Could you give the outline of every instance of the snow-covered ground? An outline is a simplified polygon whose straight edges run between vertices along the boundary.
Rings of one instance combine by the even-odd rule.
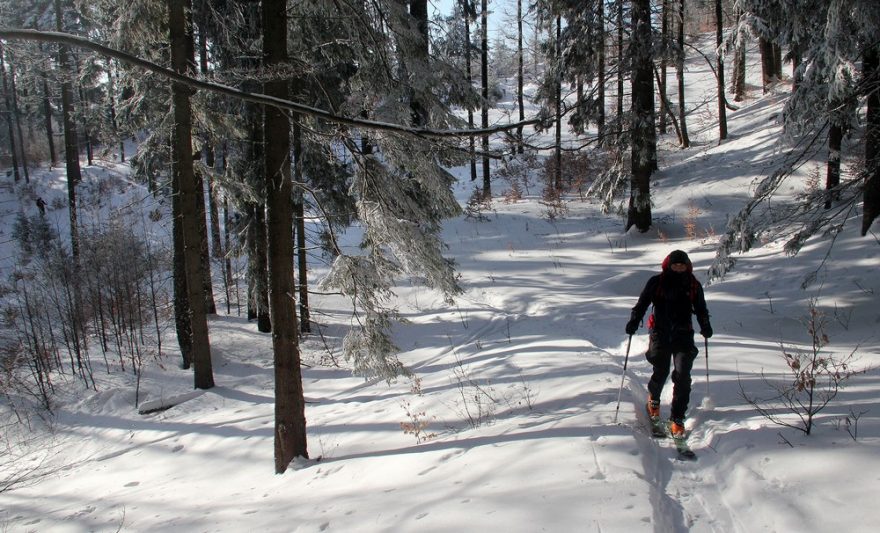
[[[730,276],[705,288],[715,333],[695,363],[692,401],[687,424],[698,461],[680,462],[670,444],[650,439],[641,414],[649,371],[644,328],[633,339],[624,376],[627,337],[623,330],[640,289],[671,249],[687,250],[703,283],[728,216],[738,212],[756,179],[768,173],[778,155],[780,98],[755,94],[730,116],[731,139],[718,146],[713,125],[691,121],[692,148],[682,152],[664,137],[659,173],[653,183],[655,227],[649,233],[623,233],[621,219],[602,214],[595,204],[571,198],[566,215],[551,219],[539,197],[503,203],[504,182],[495,182],[496,199],[482,222],[461,218],[447,222],[444,235],[466,291],[451,307],[430,290],[406,281],[399,288],[396,306],[408,322],[394,329],[402,360],[418,379],[367,383],[343,369],[317,364],[327,356],[323,340],[315,334],[303,346],[310,458],[282,475],[273,474],[273,380],[270,338],[240,317],[222,315],[210,321],[216,388],[193,393],[191,373],[177,369],[175,356],[144,370],[140,405],[180,396],[189,399],[170,410],[139,416],[130,375],[96,373],[97,394],[69,383],[52,423],[3,429],[25,433],[40,446],[5,451],[21,457],[14,466],[42,476],[0,495],[0,531],[96,531],[304,531],[417,531],[778,532],[873,531],[880,518],[874,495],[880,481],[880,391],[877,293],[880,284],[875,233],[861,239],[856,220],[838,237],[827,261],[830,239],[814,238],[794,259],[783,255],[780,242],[768,242],[741,257]],[[864,369],[818,417],[812,436],[770,423],[743,398],[765,393],[764,380],[786,379],[781,343],[809,348],[811,337],[803,323],[813,297],[828,319],[826,354],[841,358],[856,351],[855,369]],[[336,346],[349,321],[342,300],[314,299],[327,345]],[[473,188],[461,167],[458,194],[464,202]],[[13,210],[5,203],[2,241],[8,241]],[[817,281],[802,290],[803,279],[818,269]],[[34,186],[43,191],[64,183],[51,181]],[[664,415],[668,414],[671,385],[664,392]],[[688,238],[685,225],[694,222],[697,237]]]

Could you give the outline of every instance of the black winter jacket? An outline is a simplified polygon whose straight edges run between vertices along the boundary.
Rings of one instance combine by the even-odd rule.
[[[632,308],[631,319],[640,322],[644,316],[649,306],[653,304],[653,323],[648,325],[650,330],[649,358],[662,353],[674,353],[685,352],[696,356],[697,350],[694,341],[694,332],[692,322],[692,315],[696,315],[698,323],[703,330],[710,328],[709,315],[702,286],[693,275],[690,265],[686,272],[679,274],[670,269],[667,261],[664,261],[662,273],[651,277],[642,292],[636,305]]]

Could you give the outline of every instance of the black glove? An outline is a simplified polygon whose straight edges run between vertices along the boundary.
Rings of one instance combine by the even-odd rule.
[[[703,326],[700,333],[703,337],[707,339],[712,337],[713,333],[713,329],[712,329],[711,325],[707,324],[708,325]]]
[[[631,319],[626,325],[626,326],[625,330],[628,335],[633,335],[637,330],[639,326],[639,320],[637,319]]]

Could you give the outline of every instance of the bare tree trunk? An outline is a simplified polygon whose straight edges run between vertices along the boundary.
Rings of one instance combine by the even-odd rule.
[[[208,389],[214,386],[209,335],[206,317],[201,264],[201,237],[199,229],[199,213],[197,197],[200,193],[193,166],[191,104],[189,88],[179,83],[172,83],[172,103],[174,119],[172,146],[172,171],[180,188],[175,193],[180,195],[180,213],[183,241],[187,291],[190,310],[190,323],[192,338],[192,361],[194,372],[194,388]],[[191,33],[187,30],[186,11],[189,7],[189,0],[168,0],[169,20],[169,38],[171,45],[171,67],[178,73],[192,75],[191,62]],[[204,217],[200,223],[204,227]]]
[[[0,47],[0,77],[2,77],[2,87],[4,95],[4,102],[10,147],[10,152],[12,161],[14,181],[16,182],[20,181],[21,177],[19,166],[17,145],[15,141],[15,136],[12,106],[7,80],[6,70],[2,47]]]
[[[300,317],[300,332],[305,333],[311,332],[308,290],[308,276],[304,205],[304,197],[302,187],[297,187],[294,192],[293,215],[295,222],[298,280],[297,286],[299,299]],[[293,124],[294,183],[300,183],[304,182],[303,169],[303,161],[302,132],[299,122],[295,120]]]
[[[773,57],[773,70],[774,78],[778,80],[782,78],[782,56],[781,47],[775,41],[772,45]]]
[[[631,187],[626,229],[635,226],[641,232],[647,231],[651,224],[650,177],[656,163],[656,141],[654,107],[653,66],[651,28],[650,0],[637,0],[633,1],[631,54],[632,66]]]
[[[866,179],[864,187],[864,204],[861,234],[866,235],[875,219],[880,215],[880,53],[875,43],[871,43],[872,47],[865,50],[863,54],[863,74],[867,88],[867,102],[865,148]]]
[[[679,122],[682,148],[687,148],[690,144],[687,127],[686,114],[685,83],[684,75],[685,45],[685,35],[684,31],[685,17],[685,0],[680,0],[679,8],[678,27],[678,54],[676,68],[678,86],[679,104]]]
[[[78,358],[81,357],[80,348],[81,342],[85,342],[83,319],[81,312],[82,308],[81,268],[80,245],[78,226],[78,212],[76,186],[82,181],[76,128],[73,118],[73,93],[71,82],[65,77],[74,75],[75,70],[70,61],[66,45],[59,45],[59,70],[63,79],[61,86],[63,124],[64,130],[66,171],[68,186],[68,206],[70,233],[72,269],[72,292],[73,301],[70,330],[73,337],[71,341]],[[54,0],[56,29],[60,32],[64,30],[62,9],[60,0]]]
[[[65,78],[61,85],[62,107],[65,147],[65,153],[68,187],[68,202],[70,225],[71,247],[72,255],[75,262],[79,264],[79,246],[76,187],[82,179],[79,157],[76,128],[73,119],[73,93],[70,81]],[[67,46],[62,44],[59,48],[59,68],[62,76],[70,76],[73,72],[69,59]],[[55,6],[56,28],[59,32],[63,31],[62,12],[60,0],[54,0]]]
[[[205,135],[203,151],[205,165],[208,170],[207,180],[208,192],[208,211],[210,222],[211,244],[211,257],[222,260],[223,254],[223,248],[221,244],[221,239],[217,198],[219,194],[214,178],[216,164],[215,151],[209,135]],[[207,76],[209,72],[208,51],[208,39],[206,1],[201,0],[202,4],[199,12],[202,16],[199,25],[199,38],[198,42],[199,58],[199,69],[203,76]]]
[[[465,40],[466,50],[465,54],[466,66],[466,77],[469,89],[473,85],[472,73],[472,49],[470,23],[473,17],[471,0],[462,0],[462,4],[465,18]],[[471,181],[476,181],[477,177],[477,167],[475,151],[475,137],[469,136],[469,152]],[[469,105],[468,110],[468,127],[473,130],[474,122],[474,114]]]
[[[15,60],[10,52],[10,63],[9,76],[12,110],[13,115],[19,140],[22,170],[26,183],[29,183],[29,162],[25,147],[27,143],[24,135],[21,123],[21,114],[19,109],[16,84],[15,81],[15,71],[13,67]],[[0,47],[0,55],[4,52]]]
[[[796,49],[791,49],[790,52],[792,63],[792,93],[796,92],[803,80],[803,76],[799,69],[802,62],[802,56],[800,51]]]
[[[661,93],[659,125],[659,132],[665,134],[667,131],[667,114],[666,110],[667,90],[667,51],[669,48],[669,31],[668,27],[669,19],[669,0],[663,0],[662,4],[661,23],[661,34],[663,55],[662,55],[660,64],[659,87],[659,92]]]
[[[202,277],[202,288],[206,314],[213,315],[217,314],[213,290],[213,285],[208,237],[207,216],[207,208],[205,202],[205,185],[201,170],[194,172],[196,183],[196,189],[197,193],[196,197],[198,218],[198,229],[200,240],[199,245],[201,266],[200,270]]]
[[[717,85],[720,140],[725,140],[728,135],[726,111],[724,65],[722,50],[723,36],[723,21],[722,0],[715,0],[716,32],[716,55]]]
[[[597,77],[598,89],[598,103],[597,130],[600,141],[604,138],[606,117],[605,106],[605,94],[606,74],[605,65],[606,59],[605,36],[605,0],[599,0],[597,16],[599,20],[599,39],[597,43],[598,67]],[[522,121],[525,115],[521,113]]]
[[[482,111],[481,122],[482,128],[488,128],[489,92],[488,65],[488,32],[487,28],[488,20],[488,4],[487,0],[482,0],[481,7],[481,80]],[[489,148],[489,135],[485,133],[482,137],[482,147],[484,154],[482,158],[483,186],[483,197],[488,201],[491,197],[490,161],[488,156]]]
[[[203,294],[206,314],[213,315],[217,313],[213,290],[212,265],[209,243],[208,214],[209,209],[205,201],[205,180],[202,170],[198,169],[195,173],[196,187],[198,193],[196,197],[199,219],[200,253]],[[194,32],[193,11],[190,0],[189,8],[185,14],[187,31],[186,46],[187,59],[194,72],[196,61],[196,45]],[[203,158],[204,165],[210,173],[214,164],[214,158],[213,147],[207,135],[203,135],[203,148],[197,156]],[[199,67],[203,75],[207,75],[206,36],[204,29],[204,24],[200,21],[201,28],[199,34]],[[210,197],[210,186],[207,192]],[[203,9],[198,12],[204,13]],[[210,175],[208,180],[210,184]]]
[[[524,100],[524,77],[523,22],[522,0],[517,0],[517,48],[518,62],[517,85],[517,99],[519,114],[519,122],[525,121]],[[519,126],[517,129],[518,146],[517,151],[520,155],[524,153],[524,148],[523,127]],[[604,87],[599,90],[604,92]]]
[[[765,94],[769,92],[769,88],[774,78],[776,69],[774,63],[775,57],[772,43],[765,38],[761,37],[759,40],[759,46],[761,55],[762,75],[762,85],[763,93]]]
[[[43,108],[48,148],[49,148],[51,164],[53,167],[58,166],[57,152],[55,148],[53,127],[52,120],[52,111],[48,81],[45,71],[41,69],[40,73],[43,95]],[[43,51],[42,43],[39,43],[39,48],[41,55]]]
[[[745,45],[737,39],[734,55],[735,55],[734,62],[733,76],[734,78],[733,85],[734,101],[738,102],[743,100],[745,95],[746,73],[746,54]],[[738,25],[742,15],[742,10],[738,7],[735,14],[735,19]]]
[[[220,192],[212,174],[208,174],[209,206],[211,233],[211,245],[212,251],[211,256],[215,259],[223,259],[225,250],[222,244],[221,234],[219,220],[219,211],[217,198],[219,197]]]
[[[555,83],[555,151],[554,158],[555,162],[554,175],[554,190],[559,194],[562,190],[562,162],[561,158],[562,128],[562,70],[561,31],[561,16],[556,16],[555,44],[555,60],[557,64],[556,69],[557,73]]]
[[[413,52],[413,57],[410,58],[411,61],[422,64],[425,72],[429,72],[429,35],[428,4],[427,0],[409,0],[409,11],[411,16],[416,22],[419,33],[418,45]],[[413,113],[413,124],[417,126],[426,126],[428,123],[428,112],[422,102],[417,98],[412,98],[410,103]]]
[[[107,102],[109,110],[112,131],[114,138],[119,139],[119,154],[120,162],[125,162],[125,149],[124,140],[120,138],[116,108],[116,94],[115,79],[112,70],[112,61],[106,70],[108,79]]]
[[[265,210],[263,204],[249,203],[247,209],[250,216],[248,227],[248,281],[249,285],[248,294],[248,320],[257,319],[258,331],[266,333],[272,330],[269,305],[268,268],[267,234]]]
[[[179,194],[172,194],[172,210],[173,266],[173,284],[175,323],[177,337],[182,359],[181,368],[186,369],[191,368],[193,355],[193,342],[191,325],[189,299],[186,281],[186,266],[184,252],[184,242],[181,216],[181,200]],[[180,191],[179,179],[176,173],[172,173],[172,191]]]
[[[308,457],[306,435],[305,405],[301,374],[293,280],[292,190],[290,156],[290,122],[284,111],[267,106],[264,119],[265,163],[267,178],[267,203],[269,234],[270,278],[270,302],[273,327],[273,345],[275,376],[275,473],[283,473],[295,457]],[[270,68],[288,62],[286,0],[264,0],[262,13],[264,66]],[[264,84],[264,94],[284,99],[289,97],[287,80],[272,80]]]
[[[618,56],[617,77],[617,109],[618,135],[621,135],[623,131],[624,101],[624,76],[626,68],[624,62],[625,53],[624,48],[624,0],[618,0],[617,19],[617,52]]]
[[[224,244],[223,248],[225,253],[223,258],[227,303],[227,314],[231,314],[231,295],[233,284],[235,287],[236,300],[239,316],[240,314],[240,306],[238,306],[238,294],[237,283],[234,279],[232,269],[232,261],[231,257],[232,253],[231,242],[231,219],[228,204],[228,200],[224,194],[222,201],[224,226],[223,231]],[[223,169],[225,170],[228,164],[227,155],[227,149],[225,141],[222,146],[223,160]]]
[[[82,125],[82,137],[87,159],[87,166],[94,166],[94,157],[92,137],[92,132],[87,122]],[[87,109],[87,101],[82,84],[81,83],[77,85],[80,108],[83,110]],[[73,59],[77,72],[79,72],[79,65],[75,56]]]
[[[838,196],[831,191],[840,184],[840,171],[841,153],[843,134],[843,128],[832,121],[829,128],[828,147],[828,154],[826,180],[826,194],[825,209],[830,209]]]

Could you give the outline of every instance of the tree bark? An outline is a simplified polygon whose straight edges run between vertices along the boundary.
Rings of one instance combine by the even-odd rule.
[[[256,319],[258,331],[267,333],[272,331],[269,302],[268,269],[268,232],[266,226],[266,218],[264,204],[248,203],[246,207],[249,217],[247,241],[248,245],[248,287],[248,320]],[[265,156],[262,151],[256,151],[261,155]]]
[[[678,43],[676,71],[678,85],[679,107],[679,120],[681,143],[681,148],[688,148],[690,144],[686,118],[686,106],[685,83],[684,73],[685,47],[685,35],[684,31],[685,17],[685,0],[680,0],[679,8],[678,27]]]
[[[482,103],[481,124],[484,129],[488,127],[489,95],[488,62],[488,32],[487,28],[488,20],[488,4],[487,0],[481,0],[481,89]],[[482,147],[484,154],[482,158],[483,188],[482,192],[484,199],[488,201],[491,197],[490,161],[488,156],[489,148],[489,135],[485,133],[482,137]]]
[[[796,92],[803,80],[803,76],[799,69],[802,62],[802,57],[800,51],[796,49],[791,49],[790,52],[792,64],[792,93]]]
[[[201,266],[200,269],[202,277],[202,289],[206,314],[213,315],[217,314],[213,290],[213,285],[211,269],[211,262],[208,237],[208,230],[207,207],[205,201],[205,180],[203,179],[201,170],[194,172],[196,183],[196,196],[198,219],[198,228],[200,240],[199,245]]]
[[[68,183],[68,199],[71,245],[71,250],[74,262],[79,264],[79,246],[76,187],[82,179],[79,157],[76,127],[73,118],[73,92],[70,81],[66,77],[71,75],[72,71],[68,54],[69,54],[67,46],[62,44],[59,48],[58,62],[61,75],[65,77],[61,85],[61,93],[67,179]],[[62,10],[60,0],[54,0],[55,7],[56,29],[63,32]]]
[[[20,181],[21,175],[19,167],[17,143],[15,141],[15,134],[12,109],[12,105],[8,85],[5,65],[2,48],[0,48],[0,78],[2,78],[2,86],[4,97],[4,102],[10,147],[10,151],[13,169],[13,174],[14,182]]]
[[[82,139],[86,154],[88,166],[93,166],[94,162],[93,152],[92,133],[87,121],[82,126]],[[80,82],[77,86],[77,90],[81,109],[87,110],[88,104],[82,84]],[[76,56],[73,56],[73,62],[77,73],[79,73],[79,65]]]
[[[9,82],[11,95],[11,106],[18,135],[22,169],[24,177],[26,183],[29,183],[29,162],[26,149],[25,150],[26,143],[21,122],[21,114],[19,108],[15,78],[15,71],[13,67],[15,63],[14,57],[10,56]],[[0,47],[0,55],[4,51]]]
[[[192,128],[190,89],[182,84],[174,82],[172,86],[172,105],[174,122],[172,144],[172,170],[180,189],[174,192],[180,196],[180,213],[187,292],[190,310],[190,323],[192,339],[192,363],[194,371],[194,388],[208,389],[214,386],[209,336],[205,307],[201,261],[201,238],[199,228],[199,213],[197,196],[200,192],[193,167]],[[185,13],[189,6],[189,0],[168,0],[169,20],[169,34],[172,68],[178,73],[192,75],[190,58],[191,42],[191,33],[187,31],[187,23]],[[204,217],[200,223],[204,227]]]
[[[722,0],[715,0],[716,32],[716,59],[718,104],[719,122],[719,134],[720,140],[725,140],[728,135],[725,96],[725,88],[724,65],[722,50],[723,36],[723,21]]]
[[[829,128],[828,147],[829,152],[828,154],[826,180],[826,194],[825,209],[830,209],[836,199],[837,195],[832,193],[833,189],[840,184],[840,173],[841,153],[843,134],[843,128],[839,125],[832,122]]]
[[[115,79],[112,70],[112,62],[110,62],[106,71],[108,80],[107,97],[107,102],[110,118],[113,137],[119,140],[119,154],[120,162],[125,162],[125,148],[124,141],[120,136],[119,132],[116,105],[116,88]]]
[[[656,161],[656,141],[654,107],[653,64],[651,37],[650,0],[635,0],[632,6],[633,11],[632,16],[633,39],[631,44],[632,56],[632,115],[631,136],[632,140],[631,155],[631,187],[626,230],[635,225],[640,232],[646,232],[651,226],[650,178]]]
[[[208,174],[209,203],[210,227],[211,231],[211,256],[215,259],[222,260],[225,253],[222,243],[221,233],[219,219],[219,210],[217,198],[220,196],[220,192],[212,174]]]
[[[746,75],[746,53],[745,46],[737,38],[734,55],[734,62],[733,75],[734,79],[733,84],[734,101],[738,102],[743,100],[745,95]],[[742,10],[738,7],[735,14],[736,23],[738,24],[742,16]]]
[[[227,313],[231,313],[231,297],[232,287],[235,286],[236,302],[239,316],[241,312],[240,303],[238,296],[238,287],[233,275],[233,268],[231,256],[231,220],[227,198],[224,195],[223,202],[224,230],[224,248],[226,251],[224,262],[225,284],[227,288]]]
[[[606,59],[605,36],[605,0],[599,0],[597,13],[599,29],[599,38],[596,44],[597,48],[598,62],[597,82],[598,86],[598,101],[597,132],[601,143],[604,137],[606,117],[605,106],[605,92],[606,76],[605,63]],[[525,114],[521,112],[521,118]]]
[[[774,78],[776,69],[774,63],[775,57],[772,43],[762,36],[759,40],[759,47],[761,55],[762,77],[762,88],[764,94],[768,93],[771,84]]]
[[[291,195],[292,191],[290,155],[290,123],[286,114],[277,108],[269,107],[265,111],[264,125],[265,151],[265,165],[267,176],[267,202],[269,237],[270,275],[270,303],[273,326],[273,344],[275,376],[275,473],[283,473],[295,457],[307,457],[305,407],[301,374],[293,280],[293,248]],[[264,0],[262,16],[263,28],[263,65],[268,68],[288,62],[286,0]],[[265,94],[286,99],[289,93],[287,79],[269,81],[264,84]]]
[[[517,55],[518,59],[517,80],[517,101],[520,122],[525,121],[524,98],[524,66],[523,33],[523,21],[522,0],[517,0]],[[524,147],[523,126],[517,127],[517,136],[518,144],[517,151],[520,155],[524,153]],[[604,90],[600,85],[600,91]]]
[[[409,11],[411,16],[416,22],[417,28],[419,33],[418,44],[413,52],[413,56],[410,61],[421,64],[418,71],[429,72],[429,35],[428,4],[427,0],[410,0],[410,4]],[[428,123],[428,111],[425,107],[418,94],[413,94],[410,101],[413,117],[413,125],[420,127],[425,127]]]
[[[187,289],[183,231],[181,216],[181,200],[179,194],[172,194],[173,281],[174,307],[176,333],[181,354],[181,368],[190,369],[192,365],[193,351],[193,341],[190,316],[191,314]],[[180,191],[179,176],[172,172],[172,191]]]
[[[617,116],[618,136],[622,135],[623,131],[624,95],[624,77],[625,73],[624,52],[624,0],[618,0],[617,11],[617,45],[618,63],[617,68],[618,72],[617,79]]]
[[[302,187],[297,187],[294,193],[293,215],[295,222],[295,227],[298,280],[297,286],[299,299],[300,317],[300,332],[305,333],[311,332],[308,290],[308,274],[305,226],[304,197]],[[296,183],[303,183],[304,179],[303,170],[303,157],[302,132],[299,122],[295,120],[293,126],[294,181]]]
[[[669,31],[668,27],[669,17],[669,8],[670,10],[669,0],[663,0],[662,3],[661,23],[662,55],[660,63],[659,86],[658,90],[661,94],[660,108],[659,113],[659,132],[665,134],[667,131],[667,114],[666,110],[667,92],[667,51],[669,48]]]
[[[208,213],[210,222],[211,246],[211,252],[210,256],[216,259],[222,259],[224,253],[221,241],[218,204],[217,199],[219,192],[214,179],[216,163],[214,146],[210,134],[205,134],[203,149],[205,166],[208,170],[207,180],[208,192]],[[199,57],[199,69],[204,78],[209,75],[208,44],[207,1],[201,0],[200,4],[199,37],[198,43]],[[213,310],[216,314],[216,306]],[[210,302],[213,304],[213,297]]]
[[[73,75],[75,71],[68,55],[69,51],[65,45],[60,45],[58,60],[60,72],[63,80],[61,84],[62,109],[65,149],[66,172],[68,185],[68,209],[70,230],[71,257],[73,274],[72,279],[73,309],[71,331],[73,336],[72,343],[79,358],[81,342],[85,341],[83,319],[81,315],[82,303],[80,247],[78,225],[78,211],[76,187],[82,180],[76,128],[73,118],[73,90],[68,77]],[[54,0],[56,31],[63,31],[63,13],[60,0]]]
[[[774,78],[778,80],[782,78],[782,51],[780,45],[774,42],[772,45],[773,57],[773,70]]]
[[[864,187],[864,204],[861,234],[866,235],[874,221],[880,214],[880,51],[876,45],[865,50],[863,56],[863,75],[866,81],[867,103],[865,146],[865,160],[867,176]]]
[[[43,108],[48,148],[49,148],[51,164],[53,167],[58,166],[57,152],[55,146],[52,118],[52,110],[49,87],[47,77],[45,71],[41,69],[40,73],[43,95]],[[41,42],[39,48],[41,54],[44,50]]]
[[[557,64],[556,68],[557,72],[555,83],[555,121],[554,188],[557,194],[562,192],[562,168],[561,148],[562,138],[562,62],[561,39],[561,16],[557,15],[556,19],[555,40],[555,60]]]
[[[470,23],[474,14],[472,11],[471,0],[462,0],[465,22],[465,44],[466,78],[469,89],[473,87],[472,70],[472,48]],[[477,168],[475,150],[475,138],[469,135],[469,146],[470,174],[472,182],[477,180]],[[473,129],[474,121],[474,115],[472,107],[468,106],[468,127]]]

